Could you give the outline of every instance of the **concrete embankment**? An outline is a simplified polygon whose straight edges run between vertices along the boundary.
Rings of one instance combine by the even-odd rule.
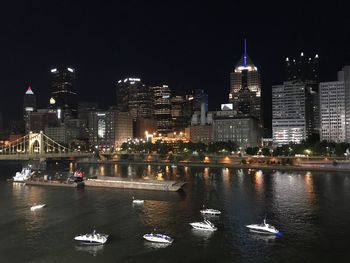
[[[90,187],[101,187],[116,188],[133,189],[146,190],[169,191],[179,191],[185,184],[185,182],[170,181],[148,180],[138,179],[140,180],[134,180],[112,177],[102,176],[95,179],[89,179],[85,182],[85,186]]]

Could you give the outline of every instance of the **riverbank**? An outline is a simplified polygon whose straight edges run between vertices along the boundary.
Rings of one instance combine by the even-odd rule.
[[[299,165],[293,165],[271,164],[259,163],[243,164],[235,163],[213,162],[204,162],[182,161],[178,162],[160,161],[154,161],[118,160],[95,160],[86,162],[81,162],[79,163],[100,164],[115,164],[128,165],[132,164],[141,165],[157,165],[162,166],[167,165],[202,167],[209,167],[245,169],[250,169],[273,170],[284,170],[291,171],[289,170],[302,171],[326,171],[332,172],[336,171],[341,172],[350,172],[350,163],[337,163],[336,165],[329,163],[303,163]]]

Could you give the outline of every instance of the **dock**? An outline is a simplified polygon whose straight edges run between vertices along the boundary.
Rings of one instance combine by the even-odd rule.
[[[117,188],[132,189],[147,190],[168,191],[175,192],[181,190],[186,183],[182,181],[158,180],[133,179],[103,176],[100,176],[96,179],[88,179],[85,183],[85,187],[100,187]]]

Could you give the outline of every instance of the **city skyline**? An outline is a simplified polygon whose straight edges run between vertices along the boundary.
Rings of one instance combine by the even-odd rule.
[[[243,41],[246,37],[248,52],[261,72],[262,86],[262,100],[265,106],[271,101],[271,87],[282,82],[284,78],[284,61],[286,57],[296,57],[303,51],[307,57],[316,53],[320,55],[320,81],[331,81],[336,79],[336,73],[345,65],[350,63],[350,55],[346,48],[348,40],[347,28],[343,29],[338,26],[347,22],[348,17],[342,14],[345,3],[340,2],[329,8],[319,4],[315,5],[311,3],[284,9],[277,7],[276,11],[269,11],[270,6],[262,6],[261,14],[256,7],[250,14],[251,19],[248,23],[243,12],[238,11],[250,9],[248,4],[230,3],[223,3],[214,7],[208,4],[197,5],[192,3],[185,6],[173,4],[169,7],[163,4],[132,3],[108,6],[102,4],[57,2],[53,0],[53,4],[39,3],[13,3],[6,6],[4,33],[5,38],[1,45],[4,52],[0,67],[2,74],[0,84],[7,95],[1,99],[1,112],[13,119],[20,119],[23,94],[28,86],[32,86],[40,107],[44,107],[43,102],[50,97],[50,70],[61,65],[71,66],[77,70],[77,89],[80,101],[97,101],[104,105],[114,105],[115,86],[119,79],[135,76],[141,78],[147,85],[158,85],[167,84],[175,92],[196,89],[203,89],[209,94],[209,105],[211,109],[217,109],[221,103],[227,102],[230,86],[230,74],[243,52]],[[271,118],[271,109],[264,106],[264,120]],[[127,12],[113,13],[113,9],[130,11],[133,15],[133,21]],[[315,20],[311,20],[313,11],[320,14]],[[337,16],[328,15],[326,20],[322,15],[337,13]]]

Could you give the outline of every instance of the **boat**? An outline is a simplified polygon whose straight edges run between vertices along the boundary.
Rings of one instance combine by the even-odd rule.
[[[31,211],[34,211],[42,208],[46,206],[46,204],[37,204],[39,205],[35,205],[30,208]]]
[[[250,229],[251,232],[262,234],[270,234],[279,236],[283,234],[273,226],[266,223],[266,219],[264,219],[263,223],[259,224],[255,224],[247,225],[245,226]]]
[[[75,236],[74,240],[79,241],[82,243],[87,244],[102,244],[106,243],[108,236],[109,235],[105,234],[96,233],[95,229],[92,234],[83,234]]]
[[[138,199],[134,199],[134,197],[132,197],[133,201],[131,202],[134,204],[143,204],[144,202],[144,200]]]
[[[16,172],[15,176],[13,177],[13,181],[16,182],[24,182],[30,178],[34,173],[31,169],[31,166],[29,165],[22,168],[21,172]]]
[[[209,209],[204,209],[199,211],[204,215],[220,215],[221,213],[221,211],[214,209],[213,209],[207,208]]]
[[[143,235],[143,238],[147,240],[152,242],[163,243],[171,244],[173,241],[173,239],[167,235],[159,234],[149,233],[151,234],[147,234]]]
[[[177,168],[177,165],[176,164],[172,164],[171,167],[173,168]]]
[[[206,219],[202,222],[196,222],[190,223],[191,226],[196,229],[200,230],[213,231],[217,230],[218,229],[214,226],[215,225],[208,220]]]
[[[73,175],[73,176],[69,178],[69,181],[77,182],[81,182],[84,181],[85,174],[82,170],[78,169],[80,170],[76,170]]]

